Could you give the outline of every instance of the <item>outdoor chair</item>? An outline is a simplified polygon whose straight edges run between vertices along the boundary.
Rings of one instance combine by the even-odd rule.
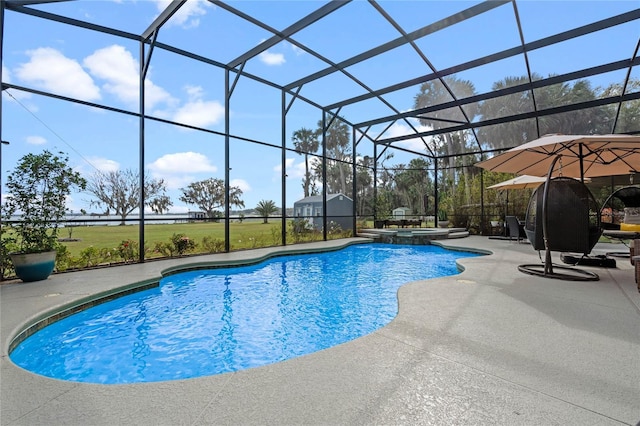
[[[603,235],[608,238],[615,239],[626,245],[626,241],[640,238],[640,187],[636,186],[627,186],[614,191],[603,204],[600,211],[603,230]],[[629,252],[609,252],[608,256],[625,257],[630,257]]]
[[[509,235],[509,239],[511,240],[515,237],[518,243],[522,240],[526,240],[527,236],[525,232],[524,227],[521,223],[516,216],[506,216],[505,220],[507,224]]]
[[[525,221],[525,232],[534,249],[540,251],[545,249],[544,271],[539,271],[540,265],[522,265],[518,268],[523,272],[535,275],[572,280],[596,280],[600,278],[594,273],[568,267],[552,265],[550,251],[560,252],[577,253],[587,256],[598,241],[602,231],[600,224],[600,218],[599,209],[593,196],[587,187],[579,180],[563,177],[557,177],[549,180],[536,189],[530,198]],[[553,267],[569,273],[554,272]]]
[[[604,230],[621,230],[621,224],[626,223],[633,225],[640,217],[636,214],[636,209],[640,208],[640,187],[636,186],[627,186],[614,191],[603,204],[601,210],[601,216],[602,226]]]

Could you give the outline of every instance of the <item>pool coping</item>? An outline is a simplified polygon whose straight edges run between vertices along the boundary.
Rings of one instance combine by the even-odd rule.
[[[7,355],[11,355],[14,349],[26,339],[35,333],[52,324],[82,311],[122,297],[153,288],[159,287],[161,280],[165,277],[190,271],[219,269],[255,265],[266,261],[283,257],[338,251],[350,246],[366,244],[383,244],[379,242],[359,241],[346,241],[342,245],[330,247],[319,247],[295,250],[288,250],[284,251],[276,250],[261,256],[239,259],[213,260],[184,263],[161,270],[159,276],[117,287],[107,291],[90,295],[52,309],[32,318],[23,330],[9,340]],[[481,255],[490,255],[491,251],[454,247],[447,247],[443,244],[432,241],[431,245],[438,246],[453,251],[475,253]],[[464,267],[456,259],[455,263],[459,274],[464,271]]]

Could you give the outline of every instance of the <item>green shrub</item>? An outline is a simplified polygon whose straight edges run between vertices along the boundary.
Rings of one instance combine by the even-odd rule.
[[[281,244],[282,236],[282,228],[281,224],[279,224],[271,226],[271,232],[272,242],[274,246],[278,246]]]
[[[334,221],[330,221],[328,225],[328,233],[331,235],[339,235],[342,233],[342,229],[340,224],[339,224]]]
[[[224,252],[225,248],[225,244],[224,240],[214,238],[209,236],[204,236],[202,242],[202,247],[205,253],[213,253]]]
[[[114,256],[110,249],[104,248],[99,249],[93,246],[90,246],[80,252],[80,256],[77,262],[77,266],[82,268],[85,267],[91,267],[99,265],[105,263],[112,262]]]
[[[55,270],[59,272],[68,269],[73,266],[73,260],[71,255],[69,251],[66,246],[59,244],[55,246],[56,253],[55,266]]]
[[[122,241],[118,246],[116,250],[119,255],[123,260],[125,262],[132,262],[136,261],[139,255],[139,246],[138,242],[130,239]]]
[[[290,226],[290,233],[292,237],[294,243],[298,243],[304,240],[305,234],[309,234],[311,230],[308,223],[305,219],[297,218],[289,222]]]
[[[153,251],[157,253],[162,257],[170,257],[174,256],[174,249],[172,244],[171,243],[163,242],[156,242]]]
[[[8,277],[12,277],[15,276],[15,272],[9,254],[18,250],[18,247],[16,243],[15,239],[3,236],[5,227],[3,226],[0,230],[0,278],[3,280]]]
[[[171,238],[171,242],[173,246],[173,251],[179,255],[183,255],[189,252],[192,252],[197,247],[196,243],[184,234],[173,234]]]

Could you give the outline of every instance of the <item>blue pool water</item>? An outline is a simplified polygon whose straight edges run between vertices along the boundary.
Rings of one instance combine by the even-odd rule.
[[[389,323],[397,315],[397,290],[401,285],[416,280],[459,273],[454,259],[478,255],[473,253],[449,251],[436,246],[409,246],[378,244],[355,245],[333,252],[279,257],[250,266],[185,272],[163,278],[159,287],[136,293],[90,308],[49,325],[23,341],[10,355],[13,362],[26,369],[42,375],[65,380],[108,384],[175,380],[234,371],[273,363],[324,349],[365,335]]]

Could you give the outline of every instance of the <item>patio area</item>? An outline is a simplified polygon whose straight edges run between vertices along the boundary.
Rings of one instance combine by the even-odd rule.
[[[60,381],[38,376],[16,367],[7,356],[10,340],[23,329],[62,305],[84,301],[131,283],[154,280],[165,270],[181,264],[212,260],[235,263],[268,257],[270,253],[333,248],[364,239],[358,238],[154,262],[55,275],[42,282],[0,285],[1,354],[0,425],[73,425],[280,424],[402,424],[605,425],[636,424],[640,419],[640,297],[628,259],[617,259],[617,268],[589,268],[601,276],[598,282],[575,282],[540,278],[518,272],[518,264],[540,262],[539,257],[529,244],[471,236],[435,242],[446,247],[481,249],[493,254],[460,260],[465,269],[460,275],[410,283],[399,290],[399,314],[390,324],[366,336],[329,349],[284,362],[238,372],[181,381],[127,385],[96,385]],[[592,254],[625,251],[623,245],[599,243]],[[560,263],[558,252],[553,261]]]

